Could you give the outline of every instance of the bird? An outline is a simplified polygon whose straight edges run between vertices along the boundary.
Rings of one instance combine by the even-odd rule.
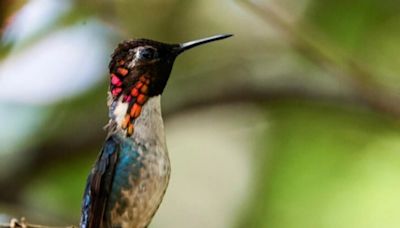
[[[121,42],[113,52],[109,66],[109,74],[110,80],[107,101],[109,121],[105,128],[107,134],[104,143],[95,163],[88,176],[83,196],[80,224],[79,228],[144,228],[148,226],[160,205],[168,185],[171,171],[164,130],[161,108],[161,97],[170,75],[176,57],[182,53],[194,47],[229,37],[233,34],[223,34],[178,44],[170,44],[147,39],[133,39]]]

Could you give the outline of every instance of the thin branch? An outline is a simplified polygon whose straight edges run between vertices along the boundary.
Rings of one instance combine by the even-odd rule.
[[[328,70],[337,78],[354,90],[354,92],[372,108],[378,111],[386,113],[400,119],[400,97],[387,91],[382,87],[377,85],[371,80],[378,77],[369,72],[367,67],[362,65],[359,61],[348,56],[337,47],[335,47],[331,44],[325,46],[322,40],[326,41],[328,39],[318,39],[322,36],[308,26],[297,22],[295,25],[289,21],[294,21],[281,16],[282,14],[289,15],[280,8],[272,4],[267,5],[250,0],[238,0],[246,6],[267,23],[276,27],[285,35],[290,45],[321,67]]]
[[[0,228],[78,228],[75,226],[49,226],[33,224],[27,223],[25,218],[21,218],[20,221],[18,219],[14,218],[12,219],[11,219],[9,223],[5,224],[0,224]]]

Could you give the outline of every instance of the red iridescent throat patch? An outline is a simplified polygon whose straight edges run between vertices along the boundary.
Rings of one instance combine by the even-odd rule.
[[[118,62],[118,66],[115,71],[110,75],[111,79],[111,93],[114,99],[120,96],[123,96],[122,101],[129,103],[128,109],[123,121],[122,122],[121,127],[123,130],[127,130],[127,136],[131,136],[134,132],[134,120],[139,117],[143,106],[148,99],[148,93],[150,81],[150,77],[146,74],[140,75],[136,81],[131,85],[125,85],[124,81],[124,77],[127,77],[129,72],[124,66],[125,62],[122,60]],[[126,84],[131,84],[130,82]]]

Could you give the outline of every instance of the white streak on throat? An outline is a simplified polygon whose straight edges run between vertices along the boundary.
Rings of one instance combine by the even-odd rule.
[[[120,127],[125,116],[126,116],[129,104],[125,102],[122,102],[122,97],[121,95],[118,101],[116,101],[115,107],[110,118],[114,119],[114,120],[117,124]]]
[[[133,123],[134,125],[134,134],[130,137],[134,139],[138,144],[145,145],[154,145],[156,144],[165,148],[166,147],[164,130],[164,126],[162,118],[161,109],[161,95],[160,95],[149,98],[148,100],[142,107],[141,113],[138,118],[135,119]],[[111,114],[110,118],[116,123],[116,131],[121,132],[126,135],[126,130],[121,129],[121,125],[124,119],[128,109],[128,103],[122,101],[122,95],[113,105],[114,107]]]

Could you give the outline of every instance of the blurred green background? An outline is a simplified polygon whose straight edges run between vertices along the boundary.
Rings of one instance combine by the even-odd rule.
[[[109,56],[120,40],[143,37],[173,43],[186,41],[222,33],[234,33],[233,38],[194,49],[178,58],[163,97],[163,106],[168,146],[172,164],[172,178],[165,198],[150,227],[199,227],[334,228],[383,228],[400,227],[400,93],[400,2],[392,0],[283,0],[161,1],[109,0],[3,0],[0,4],[1,43],[0,54],[0,221],[6,221],[10,217],[26,216],[30,222],[53,225],[78,224],[81,199],[86,177],[101,147],[105,134],[102,128],[107,122],[106,94]]]

